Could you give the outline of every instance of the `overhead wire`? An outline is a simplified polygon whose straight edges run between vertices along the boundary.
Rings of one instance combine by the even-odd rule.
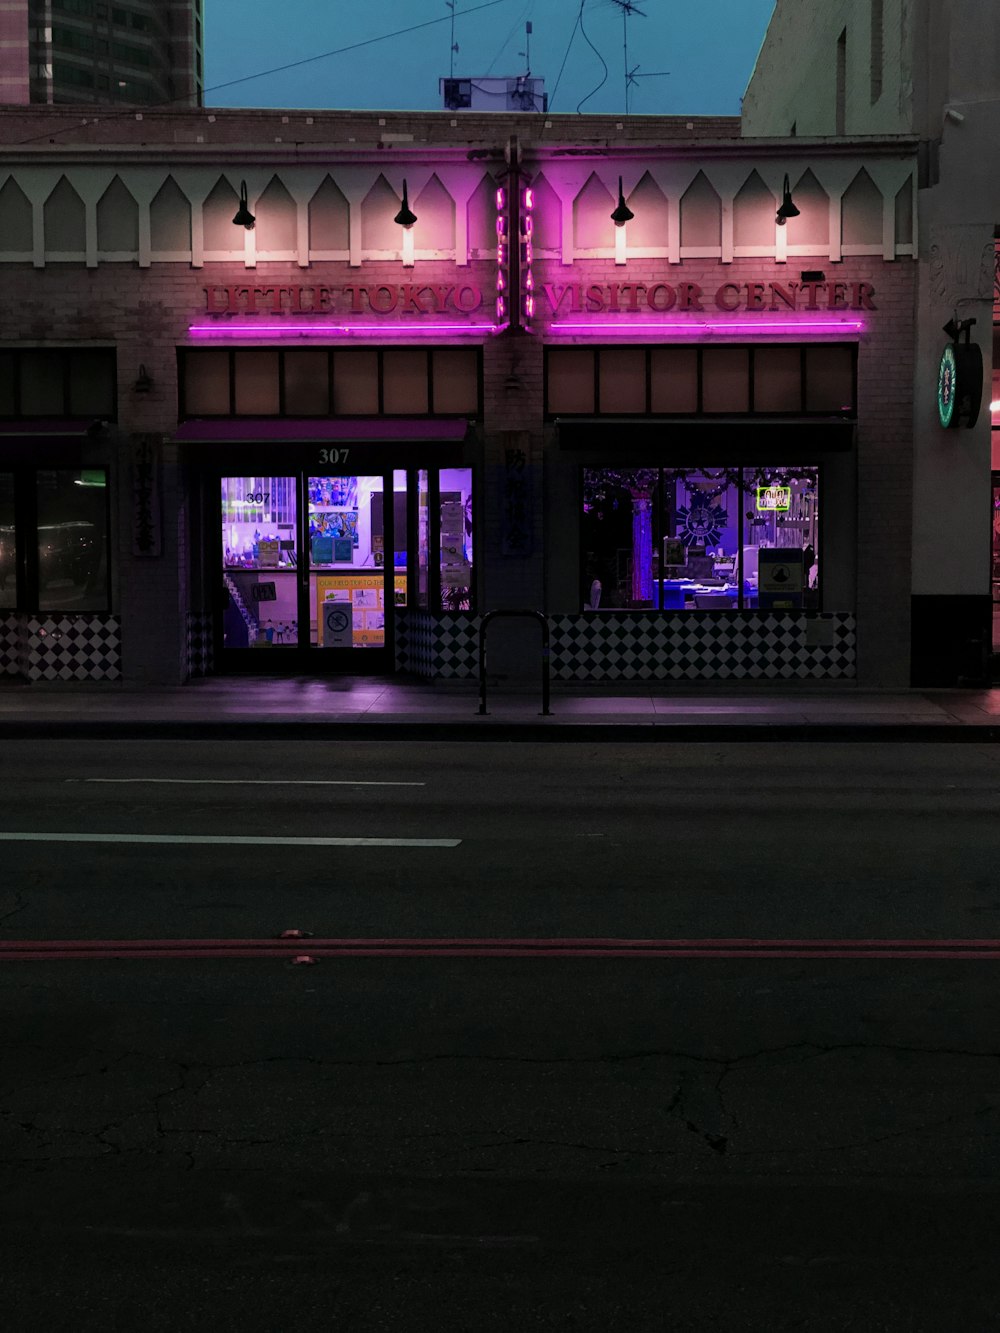
[[[579,17],[579,25],[581,33],[587,43],[598,57],[604,69],[604,75],[599,84],[578,103],[576,108],[578,115],[585,102],[595,95],[606,82],[609,76],[608,67],[600,51],[594,46],[586,32],[583,22],[583,12],[586,0],[582,0]]]
[[[202,95],[219,91],[250,81],[300,67],[414,32],[436,24],[450,22],[450,14],[439,17],[312,56],[210,86],[202,90]],[[103,123],[172,107],[179,102],[185,104],[185,108],[193,112],[211,111],[215,108],[203,106],[190,107],[188,97],[184,96],[152,103],[134,104],[103,115],[99,114],[85,118],[84,123],[89,124]],[[62,128],[50,128],[42,133],[9,143],[5,147],[14,147],[66,133],[80,127],[76,123]],[[462,12],[462,18],[510,1],[508,0],[485,0],[473,8]],[[66,107],[86,111],[90,104],[67,104]]]
[[[585,0],[581,0],[580,6],[564,55],[549,102],[549,110],[554,109],[554,102],[559,85],[578,27],[579,27]]]

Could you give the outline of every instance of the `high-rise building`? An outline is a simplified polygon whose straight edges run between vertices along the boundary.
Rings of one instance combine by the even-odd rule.
[[[84,103],[201,105],[203,89],[203,0],[128,0],[120,5],[106,0],[5,0],[0,6],[0,101],[7,103]]]

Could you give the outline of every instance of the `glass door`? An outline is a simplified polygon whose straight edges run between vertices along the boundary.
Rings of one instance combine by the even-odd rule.
[[[309,647],[339,657],[345,670],[384,669],[387,654],[387,601],[386,550],[392,551],[392,505],[387,519],[385,498],[388,491],[384,475],[310,475],[305,479],[308,568]]]
[[[222,574],[221,669],[290,672],[299,671],[390,672],[393,668],[393,634],[396,610],[407,605],[407,471],[373,474],[311,473],[276,476],[224,476],[219,479]]]
[[[223,575],[222,646],[223,652],[297,647],[300,641],[298,514],[300,510],[296,476],[256,476],[225,476],[221,478],[221,527]]]

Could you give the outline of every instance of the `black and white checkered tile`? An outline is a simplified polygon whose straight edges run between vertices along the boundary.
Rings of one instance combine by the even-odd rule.
[[[21,617],[12,613],[0,613],[0,675],[21,675],[20,661]]]
[[[84,615],[26,615],[21,618],[20,672],[30,680],[118,680],[121,675],[121,645],[120,622],[117,616],[93,613]]]
[[[211,674],[214,660],[213,619],[209,613],[192,612],[187,614],[186,627],[185,666],[187,678],[199,678]]]
[[[397,614],[395,656],[397,668],[428,678],[453,679],[476,678],[478,671],[478,646],[479,618],[472,615],[448,613],[439,617],[426,612],[408,611]]]
[[[561,680],[835,679],[853,678],[856,673],[856,623],[852,613],[825,613],[818,615],[749,612],[665,615],[635,613],[619,615],[566,615],[550,617],[552,674]]]

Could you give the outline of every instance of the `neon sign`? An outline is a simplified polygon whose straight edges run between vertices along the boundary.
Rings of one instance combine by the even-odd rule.
[[[756,510],[764,512],[787,512],[791,506],[791,487],[787,486],[771,485],[769,486],[756,488]]]
[[[398,337],[413,339],[414,335],[469,335],[494,334],[501,331],[496,324],[478,323],[474,324],[455,322],[413,325],[344,325],[329,323],[309,323],[269,322],[261,324],[231,323],[216,323],[205,325],[191,325],[188,329],[189,335],[199,338],[269,338],[278,341],[287,336],[308,336],[323,337],[338,336],[387,338]]]
[[[509,241],[507,211],[507,193],[503,186],[497,188],[495,193],[497,248],[496,255],[497,265],[496,288],[496,324],[503,327],[508,321],[508,311],[507,307],[509,279]]]
[[[861,333],[865,328],[864,322],[855,320],[780,320],[762,319],[750,321],[725,321],[692,319],[667,321],[636,321],[618,325],[595,321],[584,322],[556,321],[549,326],[552,333],[590,334],[601,338],[619,334],[633,337],[636,333],[653,334],[659,337],[696,338],[707,333],[736,334],[752,333],[775,335],[796,335],[804,332],[821,334]]]
[[[533,215],[534,201],[532,188],[527,186],[523,190],[521,200],[522,206],[520,212],[521,273],[523,289],[522,298],[523,326],[528,330],[535,312],[535,301],[533,271]]]

